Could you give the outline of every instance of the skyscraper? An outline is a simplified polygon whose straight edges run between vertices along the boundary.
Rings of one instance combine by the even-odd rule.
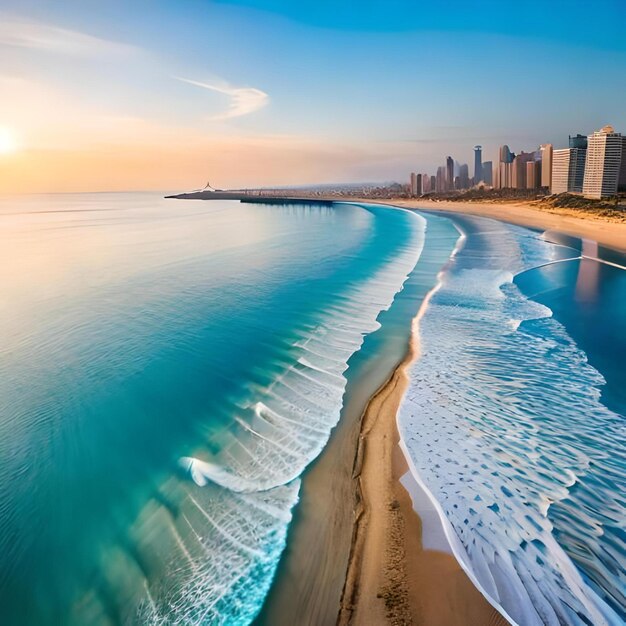
[[[551,185],[550,190],[552,194],[557,194],[564,193],[569,191],[569,179],[570,173],[571,149],[567,148],[565,149],[558,149],[553,151],[552,161]]]
[[[469,168],[467,164],[462,164],[459,169],[459,189],[468,189],[470,186],[469,172]]]
[[[553,144],[543,144],[540,146],[541,156],[541,186],[550,189],[552,184],[551,179],[552,176]]]
[[[474,147],[474,183],[475,185],[479,183],[484,180],[483,176],[482,153],[482,146],[478,145]]]
[[[569,148],[582,148],[586,149],[588,146],[588,137],[585,135],[578,134],[575,136],[569,136]]]
[[[526,162],[526,188],[530,190],[539,188],[541,186],[542,164],[542,160],[533,160]]]
[[[567,192],[580,193],[583,191],[583,187],[587,149],[582,147],[572,147],[567,149],[555,150],[554,152],[551,193],[555,194]]]
[[[504,145],[500,147],[499,158],[500,163],[511,163],[513,159],[513,154],[512,154],[508,145]]]
[[[620,174],[618,182],[618,191],[626,192],[626,136],[622,136],[622,153]]]
[[[523,151],[513,159],[511,187],[518,189],[527,189],[527,163],[534,162],[534,154]]]
[[[578,193],[582,193],[583,189],[587,154],[587,147],[585,141],[585,147],[571,147],[570,170],[569,191]]]
[[[499,151],[499,160],[497,170],[497,183],[496,188],[511,188],[513,185],[513,161],[516,155],[510,151],[508,145],[502,145]]]
[[[606,126],[588,136],[588,144],[584,178],[583,191],[584,195],[591,198],[600,198],[614,195],[617,191],[620,174],[623,145],[623,138],[620,133],[616,133],[612,126]]]
[[[491,186],[494,184],[493,177],[493,165],[492,161],[487,161],[482,163],[482,180],[487,186]]]
[[[417,186],[417,177],[416,173],[411,173],[410,176],[410,193],[413,197],[414,196],[418,195]]]
[[[440,166],[437,170],[435,190],[440,193],[446,190],[446,166]]]
[[[500,162],[498,165],[498,188],[504,189],[512,187],[512,163],[504,162]]]
[[[431,174],[430,181],[430,190],[431,192],[436,191],[436,176],[432,175]]]
[[[449,155],[446,159],[446,190],[454,190],[454,160]]]

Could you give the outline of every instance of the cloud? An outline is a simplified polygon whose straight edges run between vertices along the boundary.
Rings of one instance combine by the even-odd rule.
[[[5,46],[31,49],[64,54],[87,56],[128,54],[137,50],[134,46],[104,39],[87,34],[39,22],[33,22],[0,14],[0,46]]]
[[[211,116],[210,121],[220,121],[248,115],[266,106],[269,102],[269,95],[261,90],[250,87],[234,87],[226,83],[218,84],[210,84],[179,77],[173,77],[178,80],[192,85],[226,95],[231,99],[229,108],[223,113]]]

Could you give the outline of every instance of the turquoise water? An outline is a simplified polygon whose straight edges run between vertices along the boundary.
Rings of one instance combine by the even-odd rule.
[[[517,623],[525,625],[558,624],[622,624],[625,616],[626,550],[624,540],[626,477],[626,424],[624,351],[626,287],[626,271],[588,259],[580,260],[581,243],[559,237],[556,243],[538,233],[486,219],[456,216],[454,220],[464,234],[463,246],[446,272],[420,324],[422,356],[411,368],[411,384],[400,410],[400,429],[416,472],[437,501],[450,525],[455,551],[485,593]]]
[[[377,355],[405,343],[408,323],[442,268],[440,284],[420,325],[422,357],[411,367],[411,385],[401,409],[400,426],[415,469],[440,505],[458,540],[458,554],[485,592],[521,624],[598,624],[623,622],[625,579],[624,329],[626,325],[626,271],[580,257],[581,243],[564,237],[552,242],[532,231],[478,218],[453,217],[463,236],[459,252],[446,264],[457,238],[451,220],[373,206],[251,205],[227,202],[166,201],[152,194],[79,194],[0,199],[0,281],[3,296],[0,300],[0,622],[13,625],[156,624],[248,624],[258,612],[275,575],[299,493],[302,473],[322,450],[354,385],[377,374]],[[594,253],[620,263],[621,256],[596,248]]]
[[[425,220],[408,212],[348,205],[275,207],[224,202],[168,202],[151,195],[96,194],[2,199],[0,218],[7,244],[0,253],[0,276],[3,286],[0,367],[0,617],[9,624],[248,623],[258,610],[270,584],[298,494],[300,473],[322,448],[341,410],[347,360],[360,348],[364,335],[377,329],[377,315],[389,306],[418,259],[423,245]]]

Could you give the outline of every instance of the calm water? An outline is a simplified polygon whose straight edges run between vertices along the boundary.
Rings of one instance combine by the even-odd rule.
[[[378,313],[387,308],[417,262],[424,244],[425,219],[407,212],[347,205],[274,207],[224,202],[168,202],[151,195],[102,194],[4,199],[0,208],[4,245],[0,255],[1,302],[0,405],[0,610],[3,624],[248,623],[257,611],[270,585],[298,493],[300,473],[321,450],[341,410],[347,362],[360,347],[365,334],[376,330]]]

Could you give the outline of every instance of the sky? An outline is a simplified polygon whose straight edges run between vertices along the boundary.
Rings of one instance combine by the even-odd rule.
[[[407,180],[411,171],[432,173],[448,154],[472,167],[473,145],[482,144],[485,160],[496,158],[498,146],[506,142],[514,152],[535,150],[542,142],[566,148],[569,134],[590,133],[608,123],[626,134],[626,0],[526,0],[518,3],[497,1],[345,0],[123,0],[0,0],[0,193],[139,190],[181,191],[201,187],[209,180],[215,187],[230,188],[341,182]]]

